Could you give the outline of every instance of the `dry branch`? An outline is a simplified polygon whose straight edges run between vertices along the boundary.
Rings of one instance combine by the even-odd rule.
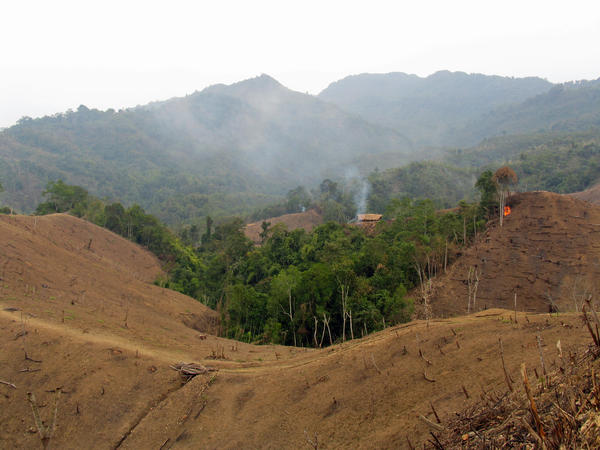
[[[525,389],[530,403],[530,408],[538,429],[539,434],[542,439],[545,438],[545,434],[543,428],[538,412],[531,389],[528,378],[525,363],[522,363],[521,367],[521,371],[523,379]]]
[[[507,385],[511,393],[512,391],[513,393],[513,388],[510,379],[506,366],[503,351],[503,347],[502,340],[501,338],[499,339],[500,343],[501,359],[505,378]]]
[[[544,377],[548,376],[547,375],[547,373],[544,359],[542,345],[542,339],[540,334],[539,332],[537,337],[540,354],[540,358],[541,360]]]
[[[13,384],[12,383],[0,380],[0,384],[2,384],[10,386],[14,388],[15,389],[17,389],[17,387]]]
[[[62,388],[58,387],[55,391],[55,396],[51,423],[48,427],[44,426],[39,413],[35,395],[31,392],[27,394],[27,398],[32,407],[33,413],[40,436],[42,444],[44,450],[48,450],[50,447],[50,441],[56,425],[58,403]]]
[[[205,373],[210,372],[218,371],[218,369],[214,367],[206,366],[200,364],[194,363],[190,363],[180,362],[176,364],[168,366],[184,375],[189,376],[194,376]]]
[[[543,440],[541,438],[529,424],[525,419],[524,417],[520,417],[521,422],[532,436],[536,439],[540,445],[542,449],[545,449],[546,447]]]
[[[372,359],[374,366],[378,372],[380,375],[381,373],[381,372],[377,366],[375,362],[373,353],[371,354],[372,358]]]
[[[318,437],[316,432],[314,433],[315,439],[314,443],[311,439],[310,439],[306,430],[304,430],[304,434],[306,439],[311,446],[314,448],[312,449],[318,450]]]
[[[418,415],[419,420],[430,427],[438,431],[445,431],[444,427],[438,424],[431,421],[425,417],[421,414]]]
[[[431,401],[430,400],[430,405],[433,413],[436,418],[436,419],[439,425],[441,422],[441,421]]]
[[[462,385],[462,389],[464,394],[465,394],[466,398],[469,399],[470,397],[466,388],[464,385]]]
[[[22,330],[21,334],[25,359],[34,362],[39,363],[43,362],[40,360],[36,360],[29,357],[26,350],[25,341],[25,335],[27,334],[25,331],[25,324],[23,320],[23,316],[21,313],[21,320]]]
[[[424,373],[423,371],[423,375],[426,380],[430,382],[436,382],[436,380],[428,377],[425,371]]]
[[[600,433],[599,411],[600,397],[599,386],[595,377],[600,365],[596,348],[587,345],[579,352],[564,352],[570,364],[570,370],[566,371],[564,365],[548,373],[541,389],[532,388],[524,377],[524,388],[502,394],[498,392],[484,392],[480,401],[469,405],[462,411],[442,422],[446,429],[442,436],[438,435],[441,447],[447,450],[486,449],[490,450],[511,449],[520,448],[557,450],[598,448],[598,437]],[[535,420],[534,405],[539,423]]]

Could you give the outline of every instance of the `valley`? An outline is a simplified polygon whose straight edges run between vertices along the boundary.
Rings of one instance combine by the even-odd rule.
[[[430,297],[434,311],[460,313],[444,319],[417,320],[323,349],[246,344],[218,337],[220,317],[193,299],[149,283],[161,269],[155,257],[119,236],[70,216],[61,214],[41,217],[0,216],[3,276],[0,302],[1,380],[16,386],[1,385],[0,431],[4,448],[35,448],[40,443],[25,392],[35,392],[43,416],[49,416],[53,389],[62,387],[53,445],[62,449],[193,448],[310,448],[307,436],[321,448],[408,448],[430,438],[430,428],[417,418],[420,413],[433,421],[432,408],[444,419],[476,402],[480,394],[505,391],[498,339],[502,339],[508,368],[514,377],[523,361],[531,370],[541,371],[537,335],[543,338],[546,363],[552,371],[559,363],[555,342],[560,341],[563,350],[578,354],[592,341],[578,313],[548,314],[539,288],[515,285],[512,289],[521,298],[516,312],[485,297],[508,288],[505,281],[521,279],[524,268],[508,257],[499,278],[485,268],[474,313],[464,316],[465,293],[451,283],[473,259],[489,258],[485,243],[477,243],[450,269],[448,279],[436,280],[436,294]],[[584,212],[593,224],[599,207],[576,200],[545,193],[530,193],[517,204],[503,226],[489,228],[489,244],[496,247],[504,239],[519,240],[519,251],[536,256],[539,245],[525,225],[541,216],[553,218],[537,232],[564,233],[567,240],[579,235]],[[219,369],[187,380],[170,367],[181,360]],[[541,283],[553,273],[542,268],[552,264],[539,259]],[[587,246],[593,248],[596,234],[589,232]],[[592,255],[580,263],[595,264]],[[565,270],[579,270],[569,261]]]
[[[597,79],[554,84],[537,77],[519,78],[441,71],[424,78],[402,73],[351,76],[335,82],[317,96],[292,91],[266,74],[229,85],[217,84],[188,95],[115,111],[80,108],[40,118],[25,117],[0,133],[0,449],[44,449],[38,428],[47,426],[51,448],[105,450],[146,449],[363,449],[596,448],[600,443],[598,310],[600,306],[600,86]]]

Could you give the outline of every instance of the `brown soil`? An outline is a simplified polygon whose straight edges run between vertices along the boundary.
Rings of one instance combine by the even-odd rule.
[[[553,367],[558,354],[554,344],[560,339],[565,353],[591,341],[578,316],[519,315],[515,324],[512,311],[492,309],[475,315],[395,326],[376,334],[329,348],[312,350],[273,346],[254,346],[215,337],[219,317],[195,300],[148,283],[161,270],[157,260],[142,249],[109,232],[69,216],[57,215],[40,218],[0,216],[0,275],[0,380],[14,384],[16,388],[0,383],[0,449],[42,449],[26,393],[36,394],[43,420],[49,421],[54,387],[63,387],[52,446],[58,449],[249,449],[262,448],[311,449],[304,432],[314,441],[316,433],[319,449],[408,448],[407,437],[414,446],[430,438],[430,429],[416,418],[419,413],[434,421],[431,404],[443,418],[473,402],[484,391],[505,390],[497,340],[502,337],[508,368],[514,375],[523,361],[532,370],[541,368],[536,336],[541,331],[547,365]],[[180,361],[195,362],[220,369],[183,384],[180,375],[168,366]],[[205,340],[185,322],[208,334]],[[91,249],[83,248],[92,237]]]
[[[509,204],[513,204],[512,213],[504,219],[504,226],[500,227],[497,221],[484,233],[476,241],[448,271],[445,276],[440,276],[434,283],[434,293],[429,298],[435,314],[444,316],[449,314],[458,315],[467,313],[469,296],[468,279],[469,268],[473,268],[480,274],[475,303],[472,311],[494,308],[514,309],[514,298],[517,294],[517,310],[528,312],[548,312],[552,304],[561,311],[572,311],[589,295],[595,296],[595,288],[600,283],[600,207],[569,196],[543,192],[532,192],[515,195],[509,198]]]
[[[289,231],[300,228],[304,229],[308,232],[323,223],[323,216],[318,210],[313,209],[303,213],[290,214],[265,220],[271,223],[270,228],[279,223],[284,223],[287,227]],[[253,241],[258,246],[261,242],[260,233],[262,233],[261,222],[249,224],[244,228],[245,235]]]

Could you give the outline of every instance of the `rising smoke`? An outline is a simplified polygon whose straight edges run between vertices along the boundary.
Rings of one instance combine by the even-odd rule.
[[[366,213],[367,209],[367,202],[371,192],[371,185],[367,178],[363,177],[355,166],[347,169],[345,176],[346,184],[351,187],[351,193],[352,191],[357,212],[357,216]]]

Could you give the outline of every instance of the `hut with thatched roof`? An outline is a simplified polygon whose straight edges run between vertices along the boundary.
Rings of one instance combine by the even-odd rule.
[[[375,222],[379,221],[382,217],[382,215],[380,214],[360,214],[356,217],[359,222]]]

